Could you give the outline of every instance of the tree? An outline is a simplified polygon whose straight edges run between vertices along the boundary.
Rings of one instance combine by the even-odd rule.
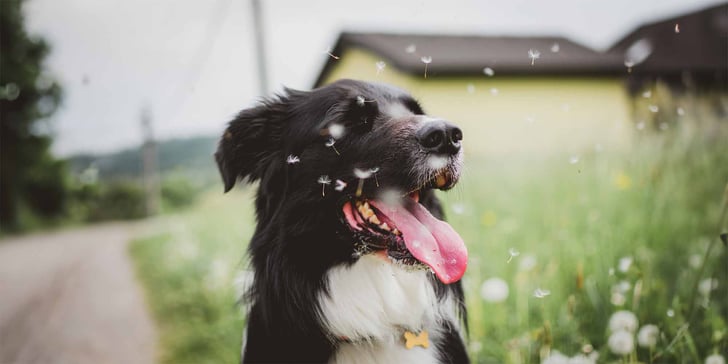
[[[22,228],[21,211],[26,211],[45,218],[56,216],[63,212],[66,197],[65,178],[65,164],[51,156],[50,149],[52,140],[46,120],[56,109],[61,99],[61,88],[44,68],[43,62],[49,52],[49,46],[43,39],[27,34],[22,11],[22,0],[0,0],[0,229],[11,230]]]

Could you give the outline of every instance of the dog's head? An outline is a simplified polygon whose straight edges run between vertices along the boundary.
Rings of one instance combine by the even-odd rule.
[[[378,254],[402,265],[431,268],[442,282],[447,284],[460,280],[466,268],[467,252],[462,239],[448,224],[435,217],[442,214],[433,189],[447,190],[453,187],[460,177],[462,160],[462,131],[452,123],[425,115],[419,104],[406,92],[390,86],[350,80],[343,80],[309,92],[288,90],[282,95],[241,112],[229,125],[222,138],[215,156],[227,191],[239,180],[261,181],[256,202],[259,234],[276,234],[269,231],[274,224],[286,236],[279,239],[298,239],[299,251],[352,261],[362,254]],[[330,231],[332,236],[320,236]]]

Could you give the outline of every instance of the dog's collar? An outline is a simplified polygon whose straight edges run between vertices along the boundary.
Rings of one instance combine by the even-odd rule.
[[[429,348],[429,335],[427,330],[421,330],[417,332],[414,332],[406,329],[402,329],[399,338],[401,342],[407,349],[411,349],[417,346],[420,346],[426,349]],[[351,339],[345,336],[339,336],[336,340],[340,343],[346,343],[353,344],[363,342],[367,342],[372,341],[371,338]]]

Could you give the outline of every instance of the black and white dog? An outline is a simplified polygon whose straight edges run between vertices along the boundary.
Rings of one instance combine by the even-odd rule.
[[[443,219],[443,211],[433,189],[448,190],[456,184],[462,170],[461,130],[445,120],[429,117],[409,94],[392,86],[349,80],[343,80],[308,92],[289,90],[239,114],[227,127],[215,155],[227,192],[239,180],[260,181],[255,202],[258,225],[248,248],[255,277],[247,297],[250,307],[242,358],[243,363],[468,363],[463,334],[466,318],[461,278],[467,266],[467,250],[461,238]]]

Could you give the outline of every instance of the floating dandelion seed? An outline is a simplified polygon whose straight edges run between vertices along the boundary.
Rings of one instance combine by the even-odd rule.
[[[475,91],[475,86],[471,83],[469,83],[466,87],[466,89],[469,94],[473,94]]]
[[[405,52],[409,54],[412,54],[416,52],[416,45],[414,44],[410,44],[405,48]]]
[[[670,125],[665,122],[661,122],[659,125],[659,129],[662,131],[664,131],[668,129]]]
[[[421,62],[425,64],[424,77],[425,78],[427,78],[427,70],[428,66],[432,61],[432,57],[430,56],[423,56],[420,58]]]
[[[324,53],[331,57],[332,58],[339,61],[340,57],[333,54],[332,53],[330,48],[328,48]]]
[[[559,43],[554,43],[551,47],[550,49],[552,53],[558,53],[560,51],[560,47]]]
[[[354,173],[357,178],[361,179],[365,179],[370,178],[372,174],[371,169],[369,170],[364,170],[356,168],[354,168]]]
[[[378,179],[377,178],[377,174],[379,170],[379,167],[372,167],[374,168],[370,168],[369,171],[374,177],[375,181],[377,187],[379,187]]]
[[[651,90],[648,90],[644,92],[643,91],[642,96],[644,98],[651,98],[652,94]]]
[[[551,294],[550,290],[540,289],[542,288],[538,288],[533,292],[534,297],[539,298],[543,298],[548,296]]]
[[[674,31],[676,34],[681,32],[680,31],[679,23],[676,23],[674,29]]]
[[[357,197],[361,196],[363,188],[364,180],[370,178],[372,174],[371,169],[369,170],[363,170],[356,168],[354,168],[354,174],[359,180],[357,188],[356,195]]]
[[[632,72],[632,68],[635,64],[635,62],[629,60],[625,60],[624,63],[624,64],[627,68],[628,73],[630,73]]]
[[[520,252],[514,248],[509,248],[508,253],[509,253],[509,257],[507,261],[507,263],[510,263],[513,258],[516,257],[520,255]]]
[[[364,97],[360,95],[361,96],[357,96],[356,101],[358,106],[363,107],[366,101]]]
[[[685,112],[685,111],[682,107],[678,107],[676,110],[676,111],[679,116],[684,116]]]
[[[340,192],[344,190],[346,188],[347,184],[347,183],[341,180],[338,179],[334,182],[336,183],[335,188],[336,191]]]
[[[487,76],[491,77],[494,76],[495,73],[493,69],[489,67],[485,67],[483,70],[483,73]]]
[[[378,61],[377,63],[376,61],[377,75],[378,75],[385,69],[386,65],[387,64],[383,61]]]
[[[335,139],[339,139],[344,136],[345,129],[343,125],[336,123],[332,123],[328,128],[328,132],[331,137]]]
[[[646,125],[644,121],[639,121],[636,125],[637,130],[641,130],[640,131],[644,129]]]
[[[536,258],[532,255],[525,255],[520,261],[518,269],[521,271],[529,271],[535,268],[537,263]]]
[[[335,145],[336,140],[332,137],[333,138],[329,138],[328,140],[325,144],[326,147],[330,147],[331,148],[335,151],[337,155],[341,155],[340,154],[336,148]]]
[[[659,111],[659,107],[656,105],[649,105],[648,107],[649,111],[653,113],[657,113]]]
[[[287,160],[286,159],[287,164],[295,164],[300,162],[300,158],[298,156],[292,155],[288,155]]]
[[[625,53],[625,60],[624,65],[628,68],[628,72],[631,72],[633,66],[641,63],[647,59],[651,54],[653,50],[653,45],[647,38],[643,38],[636,41],[629,46]]]
[[[673,309],[669,309],[666,311],[666,315],[669,317],[674,317],[675,315],[675,311]]]
[[[331,183],[331,179],[327,176],[329,175],[323,175],[318,178],[317,183],[321,184],[322,186],[322,196],[325,196],[325,187]]]
[[[493,96],[497,96],[499,94],[499,90],[496,88],[492,88],[491,87],[490,92]]]
[[[532,67],[535,63],[535,60],[540,58],[540,51],[532,49],[529,49],[528,54],[528,56],[531,60],[531,65]]]
[[[574,155],[569,158],[569,163],[571,164],[575,164],[579,162],[579,156]]]

